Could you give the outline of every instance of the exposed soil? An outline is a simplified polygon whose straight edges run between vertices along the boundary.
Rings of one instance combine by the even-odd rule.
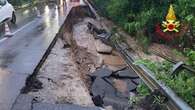
[[[108,106],[113,105],[111,106],[114,110],[118,110],[123,108],[128,107],[128,98],[129,94],[131,90],[133,91],[139,83],[137,85],[125,76],[124,79],[127,78],[127,81],[122,79],[112,78],[109,75],[107,76],[111,78],[106,80],[109,82],[110,80],[111,84],[105,84],[108,82],[104,82],[101,78],[96,80],[91,80],[91,76],[95,74],[98,70],[103,68],[111,70],[111,72],[116,72],[122,70],[124,70],[127,66],[122,58],[121,58],[119,53],[114,50],[110,53],[105,54],[103,53],[98,52],[97,47],[98,46],[93,44],[98,40],[96,39],[95,39],[93,34],[89,32],[89,30],[87,26],[88,22],[94,23],[97,27],[101,28],[101,24],[92,18],[90,18],[86,17],[81,20],[73,25],[73,30],[70,32],[66,32],[65,36],[64,34],[64,39],[69,39],[71,42],[72,46],[72,55],[74,60],[77,65],[77,67],[81,74],[81,78],[85,81],[85,83],[90,91],[92,92],[96,92],[93,87],[96,85],[103,89],[105,87],[105,88],[110,87],[110,89],[109,90],[105,90],[106,92],[110,92],[112,93],[118,91],[117,93],[121,93],[123,98],[120,98],[120,95],[117,97],[117,95],[110,98],[106,96],[104,97],[107,97],[102,100],[101,97],[96,96],[92,98],[96,106],[102,106],[103,102],[102,101],[104,101],[106,106]],[[104,86],[99,86],[101,82],[108,86]],[[117,98],[118,98],[118,101],[115,101],[111,98]],[[103,70],[100,74],[104,74]],[[125,98],[124,99],[123,95],[128,97]],[[113,88],[110,86],[112,84]],[[70,37],[72,37],[71,41],[70,38]],[[102,45],[106,45],[104,44],[99,44]],[[120,103],[118,102],[123,101]],[[98,88],[97,91],[99,91]],[[114,89],[113,91],[111,90]]]
[[[76,46],[73,48],[74,58],[81,73],[83,73],[85,77],[87,80],[86,76],[89,76],[85,74],[88,74],[93,73],[95,70],[103,66],[109,67],[111,70],[115,71],[120,69],[126,67],[126,64],[116,51],[114,51],[110,54],[102,54],[97,52],[94,43],[97,40],[95,39],[94,39],[93,35],[89,33],[87,26],[87,23],[90,21],[94,23],[95,24],[100,25],[96,23],[98,22],[93,20],[95,19],[87,18],[86,18],[81,22],[77,23],[73,28],[73,36],[74,42]]]
[[[47,59],[42,67],[36,77],[42,84],[42,88],[35,92],[29,92],[28,94],[34,96],[37,102],[54,104],[59,103],[68,103],[81,105],[86,106],[93,106],[93,103],[89,94],[88,90],[80,77],[80,72],[78,71],[76,66],[71,56],[71,49],[69,48],[63,48],[64,44],[62,40],[60,39],[59,38],[55,45]]]

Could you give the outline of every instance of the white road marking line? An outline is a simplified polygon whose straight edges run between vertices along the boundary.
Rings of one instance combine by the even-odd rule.
[[[3,37],[5,38],[0,39],[0,43],[1,43],[8,39],[8,37]]]
[[[34,20],[26,24],[14,32],[13,33],[14,35],[19,32],[23,30],[25,28],[30,25],[34,22]]]
[[[21,31],[28,26],[32,24],[35,20],[35,19],[31,21],[20,28],[11,34],[15,35],[17,33]],[[5,38],[0,39],[0,43],[4,42],[6,40],[10,38],[6,37],[3,37]]]

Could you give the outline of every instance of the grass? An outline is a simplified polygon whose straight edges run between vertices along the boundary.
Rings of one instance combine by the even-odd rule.
[[[179,74],[173,77],[170,73],[171,73],[171,68],[174,66],[171,63],[166,61],[162,62],[156,62],[148,60],[140,60],[135,63],[137,64],[142,64],[144,65],[152,71],[154,72],[157,79],[163,81],[166,85],[174,90],[176,94],[182,98],[185,101],[194,109],[195,109],[195,85],[194,87],[195,81],[195,76],[192,75],[194,74],[190,74],[190,72],[186,70],[183,70],[178,73]]]

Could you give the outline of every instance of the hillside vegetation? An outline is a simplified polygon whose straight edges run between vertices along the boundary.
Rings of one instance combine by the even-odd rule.
[[[121,27],[132,36],[135,37],[138,42],[144,49],[148,47],[151,43],[152,42],[162,43],[168,45],[177,49],[178,50],[187,57],[190,59],[187,63],[195,67],[195,10],[195,0],[93,0],[94,5],[100,10],[103,15],[114,22]],[[172,34],[162,32],[162,28],[161,30],[162,25],[161,25],[163,20],[164,22],[167,14],[170,4],[172,4],[178,21],[180,21],[181,27],[180,25],[179,30],[180,32]],[[167,38],[174,38],[172,39],[160,39],[164,37]]]

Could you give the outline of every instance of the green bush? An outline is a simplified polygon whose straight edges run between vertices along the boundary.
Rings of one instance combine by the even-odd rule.
[[[153,35],[155,29],[155,25],[162,22],[165,18],[168,9],[170,4],[173,4],[175,9],[177,18],[181,21],[191,25],[193,33],[193,37],[194,36],[195,30],[195,19],[194,15],[195,5],[195,0],[95,0],[96,5],[99,7],[106,16],[114,21],[119,25],[123,27],[128,33],[132,35],[136,38],[141,37],[136,34],[141,32],[139,31],[144,31],[142,36],[144,36],[153,37],[150,35]],[[179,40],[178,44],[184,44],[184,39],[177,39]],[[151,38],[147,39],[151,41]]]

